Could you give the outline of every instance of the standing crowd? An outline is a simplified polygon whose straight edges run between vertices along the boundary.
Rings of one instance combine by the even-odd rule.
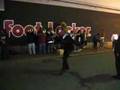
[[[42,27],[42,23],[41,25],[37,31],[32,30],[32,29],[28,31],[26,35],[28,46],[28,51],[30,55],[41,54],[43,55],[48,54],[53,54],[57,52],[57,49],[60,49],[62,47],[62,43],[63,37],[66,32],[70,32],[69,33],[72,38],[76,43],[76,45],[74,45],[74,50],[76,51],[80,51],[84,48],[86,47],[88,42],[93,42],[93,47],[96,49],[100,47],[103,47],[104,45],[104,35],[103,35],[100,33],[99,33],[92,35],[91,32],[91,28],[90,28],[87,30],[86,30],[83,28],[81,28],[75,31],[75,30],[68,27],[67,27],[66,23],[62,22],[59,26],[58,24],[54,30],[53,25],[48,25],[50,26],[46,29],[44,29],[43,25]]]
[[[68,32],[76,44],[75,44],[73,49],[74,49],[75,53],[76,51],[80,51],[87,46],[88,42],[93,42],[93,48],[98,49],[96,48],[103,47],[104,45],[104,35],[100,33],[97,33],[93,35],[91,33],[91,27],[87,28],[87,30],[82,27],[78,29],[76,28],[72,28],[68,26],[67,26],[65,22],[62,22],[54,28],[53,26],[54,25],[50,23],[48,26],[48,27],[46,30],[43,26],[41,22],[40,25],[37,29],[36,31],[35,28],[31,28],[27,30],[25,38],[26,40],[28,50],[28,54],[31,55],[41,54],[40,55],[52,54],[56,53],[58,49],[61,49],[62,47],[63,36],[64,36],[66,32]],[[6,34],[5,30],[1,29],[0,31],[1,33],[0,37],[1,55],[2,59],[4,56],[4,52],[9,52],[6,50],[8,49],[3,47],[7,47],[9,38],[7,32]]]

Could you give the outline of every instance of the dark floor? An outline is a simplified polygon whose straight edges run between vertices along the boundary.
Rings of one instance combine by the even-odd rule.
[[[56,55],[38,56],[40,55],[34,56],[23,56],[17,55],[19,56],[14,56],[13,59],[8,60],[4,61],[0,61],[0,90],[119,90],[120,88],[120,80],[116,80],[112,78],[112,74],[113,76],[115,73],[114,56],[112,50],[102,50],[98,51],[92,50],[93,51],[85,50],[83,52],[77,53],[72,54],[70,58],[69,59],[69,63],[71,68],[70,71],[67,72],[62,75],[59,75],[59,73],[61,66],[61,56]]]

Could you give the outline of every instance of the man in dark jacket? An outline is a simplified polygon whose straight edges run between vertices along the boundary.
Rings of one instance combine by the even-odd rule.
[[[112,76],[115,78],[120,79],[120,37],[119,35],[118,40],[117,39],[115,43],[114,46],[115,44],[114,49],[115,60],[116,70],[116,74],[117,72],[116,76]]]
[[[1,53],[0,58],[3,60],[8,58],[8,54],[7,43],[7,37],[8,39],[6,32],[3,30],[1,30],[0,33],[0,43],[1,51],[0,55]]]
[[[62,61],[62,69],[61,73],[66,72],[64,71],[69,70],[69,68],[68,61],[67,61],[70,54],[74,49],[74,41],[70,35],[71,34],[67,33],[63,36],[62,45],[62,46],[64,50]]]

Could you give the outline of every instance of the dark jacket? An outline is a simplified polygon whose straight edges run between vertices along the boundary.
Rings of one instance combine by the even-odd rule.
[[[74,49],[74,41],[70,35],[69,34],[67,35],[66,36],[62,41],[62,43],[63,49],[72,50]]]
[[[118,39],[118,40],[115,41],[115,44],[114,53],[116,53],[120,54],[120,35]]]
[[[0,34],[0,46],[5,45],[7,45],[8,38],[7,33],[1,31]]]
[[[34,43],[36,40],[36,36],[33,32],[29,33],[31,32],[27,33],[27,43]]]

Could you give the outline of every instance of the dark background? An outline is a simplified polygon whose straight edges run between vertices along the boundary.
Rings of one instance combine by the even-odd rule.
[[[4,11],[4,0],[0,0],[0,11]]]
[[[35,24],[36,21],[41,21],[46,29],[47,25],[48,20],[49,21],[52,21],[56,23],[58,23],[62,21],[64,21],[69,25],[71,25],[71,23],[76,22],[77,24],[77,26],[91,26],[92,28],[92,33],[98,32],[102,32],[104,31],[106,36],[106,40],[109,41],[110,39],[111,34],[115,31],[119,33],[120,33],[120,15],[118,14],[114,14],[102,12],[93,11],[80,9],[71,8],[65,7],[55,6],[47,5],[37,4],[21,2],[11,1],[5,1],[5,11],[1,11],[0,14],[0,27],[2,27],[3,20],[8,19],[13,19],[15,22],[15,24],[20,24],[24,26],[28,24],[36,25]],[[20,41],[23,39],[16,39]]]

